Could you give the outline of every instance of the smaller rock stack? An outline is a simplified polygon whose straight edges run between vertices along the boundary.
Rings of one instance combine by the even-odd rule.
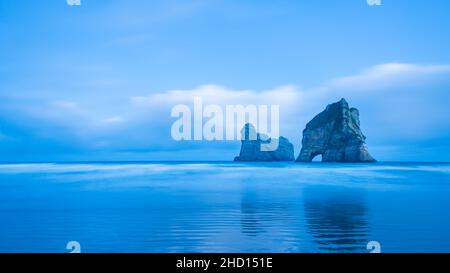
[[[263,151],[261,144],[266,144],[271,143],[271,139],[262,134],[256,132],[255,127],[251,124],[247,123],[241,131],[242,137],[240,155],[235,157],[234,161],[249,162],[260,162],[283,161],[295,161],[294,152],[294,148],[287,138],[281,136],[278,140],[278,147],[273,151]]]

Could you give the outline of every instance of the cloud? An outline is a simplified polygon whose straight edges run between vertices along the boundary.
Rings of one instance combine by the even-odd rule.
[[[193,89],[179,90],[171,90],[154,94],[144,97],[132,97],[131,100],[134,104],[143,105],[151,105],[163,103],[167,104],[186,103],[192,102],[194,97],[202,97],[205,103],[222,105],[231,104],[261,104],[265,103],[278,104],[292,104],[294,100],[298,100],[301,93],[295,86],[284,86],[268,90],[257,91],[255,90],[234,90],[221,86],[212,84],[210,85],[202,85]]]
[[[159,111],[159,113],[166,113],[169,119],[172,107],[181,104],[192,106],[195,98],[201,98],[204,106],[213,104],[220,106],[223,110],[228,105],[241,105],[245,106],[250,105],[279,105],[284,117],[290,116],[292,111],[302,102],[302,96],[304,93],[295,86],[282,86],[274,89],[258,91],[254,90],[235,90],[217,85],[203,85],[192,89],[180,90],[171,90],[153,94],[143,97],[132,97],[130,101],[134,108],[144,112]]]
[[[193,113],[193,104],[195,98],[201,98],[204,107],[211,105],[218,105],[225,115],[226,110],[226,106],[232,106],[241,105],[245,107],[251,105],[258,107],[261,106],[268,106],[268,117],[273,106],[278,106],[280,110],[280,120],[279,127],[282,134],[289,133],[298,121],[292,118],[298,115],[298,110],[302,106],[304,92],[295,86],[289,85],[279,87],[272,89],[259,91],[255,90],[235,90],[217,85],[203,85],[192,89],[180,90],[173,90],[152,94],[148,96],[132,97],[131,100],[132,105],[143,113],[148,112],[146,119],[148,123],[160,123],[162,127],[166,127],[169,133],[172,124],[176,119],[170,117],[171,109],[178,105],[187,105]],[[225,124],[225,132],[231,131],[235,132],[241,129],[230,123]],[[165,113],[166,118],[161,118],[161,115],[155,118],[149,113]],[[208,119],[204,117],[204,122]]]
[[[322,87],[322,98],[331,99],[341,97],[347,97],[353,105],[361,110],[363,125],[368,131],[367,135],[374,139],[390,141],[414,140],[427,139],[439,136],[450,130],[450,124],[447,117],[450,113],[447,103],[450,99],[450,95],[448,91],[450,87],[450,65],[425,65],[405,63],[387,63],[371,67],[358,74],[334,79]]]
[[[357,75],[342,77],[332,80],[329,86],[334,89],[346,89],[357,90],[361,89],[368,90],[378,90],[383,89],[408,86],[433,82],[444,79],[450,75],[450,65],[424,65],[404,63],[387,63],[385,64],[377,65],[370,68]]]

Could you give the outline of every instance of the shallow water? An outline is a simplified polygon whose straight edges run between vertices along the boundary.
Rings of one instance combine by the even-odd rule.
[[[82,252],[368,252],[366,246],[369,241],[379,241],[382,252],[450,252],[450,164],[415,163],[335,164],[254,163],[250,164],[218,163],[75,163],[71,164],[0,164],[0,252],[68,252],[65,245],[70,241],[79,241]]]

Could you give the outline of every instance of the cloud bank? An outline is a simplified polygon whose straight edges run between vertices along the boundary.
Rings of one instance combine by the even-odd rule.
[[[409,150],[414,143],[427,143],[439,139],[443,144],[447,143],[450,132],[450,110],[448,106],[450,81],[450,65],[425,65],[402,63],[387,63],[368,68],[356,74],[332,79],[320,86],[311,88],[300,88],[294,85],[288,85],[266,90],[237,90],[214,84],[203,85],[190,89],[155,92],[147,95],[134,95],[131,90],[112,100],[93,95],[69,99],[54,95],[54,99],[45,98],[28,100],[21,98],[6,97],[0,105],[0,112],[5,125],[0,130],[0,148],[12,147],[10,142],[6,143],[10,135],[17,140],[15,145],[34,139],[44,139],[51,143],[64,143],[70,147],[90,151],[100,150],[112,152],[125,151],[129,154],[145,151],[161,152],[166,151],[177,153],[181,151],[225,149],[235,149],[240,143],[188,142],[174,142],[170,136],[170,129],[174,119],[170,117],[171,108],[178,104],[192,105],[194,97],[202,97],[204,104],[231,105],[280,105],[280,133],[290,139],[295,145],[297,154],[300,148],[301,133],[306,123],[329,104],[343,97],[360,110],[363,130],[368,137],[368,145],[381,153],[378,157],[385,160],[396,160],[388,155],[388,147]],[[207,152],[203,158],[209,159]]]

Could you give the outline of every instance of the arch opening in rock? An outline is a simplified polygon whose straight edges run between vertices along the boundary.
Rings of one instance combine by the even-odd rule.
[[[322,159],[323,155],[321,154],[317,154],[313,156],[311,160],[313,162],[322,162]]]

